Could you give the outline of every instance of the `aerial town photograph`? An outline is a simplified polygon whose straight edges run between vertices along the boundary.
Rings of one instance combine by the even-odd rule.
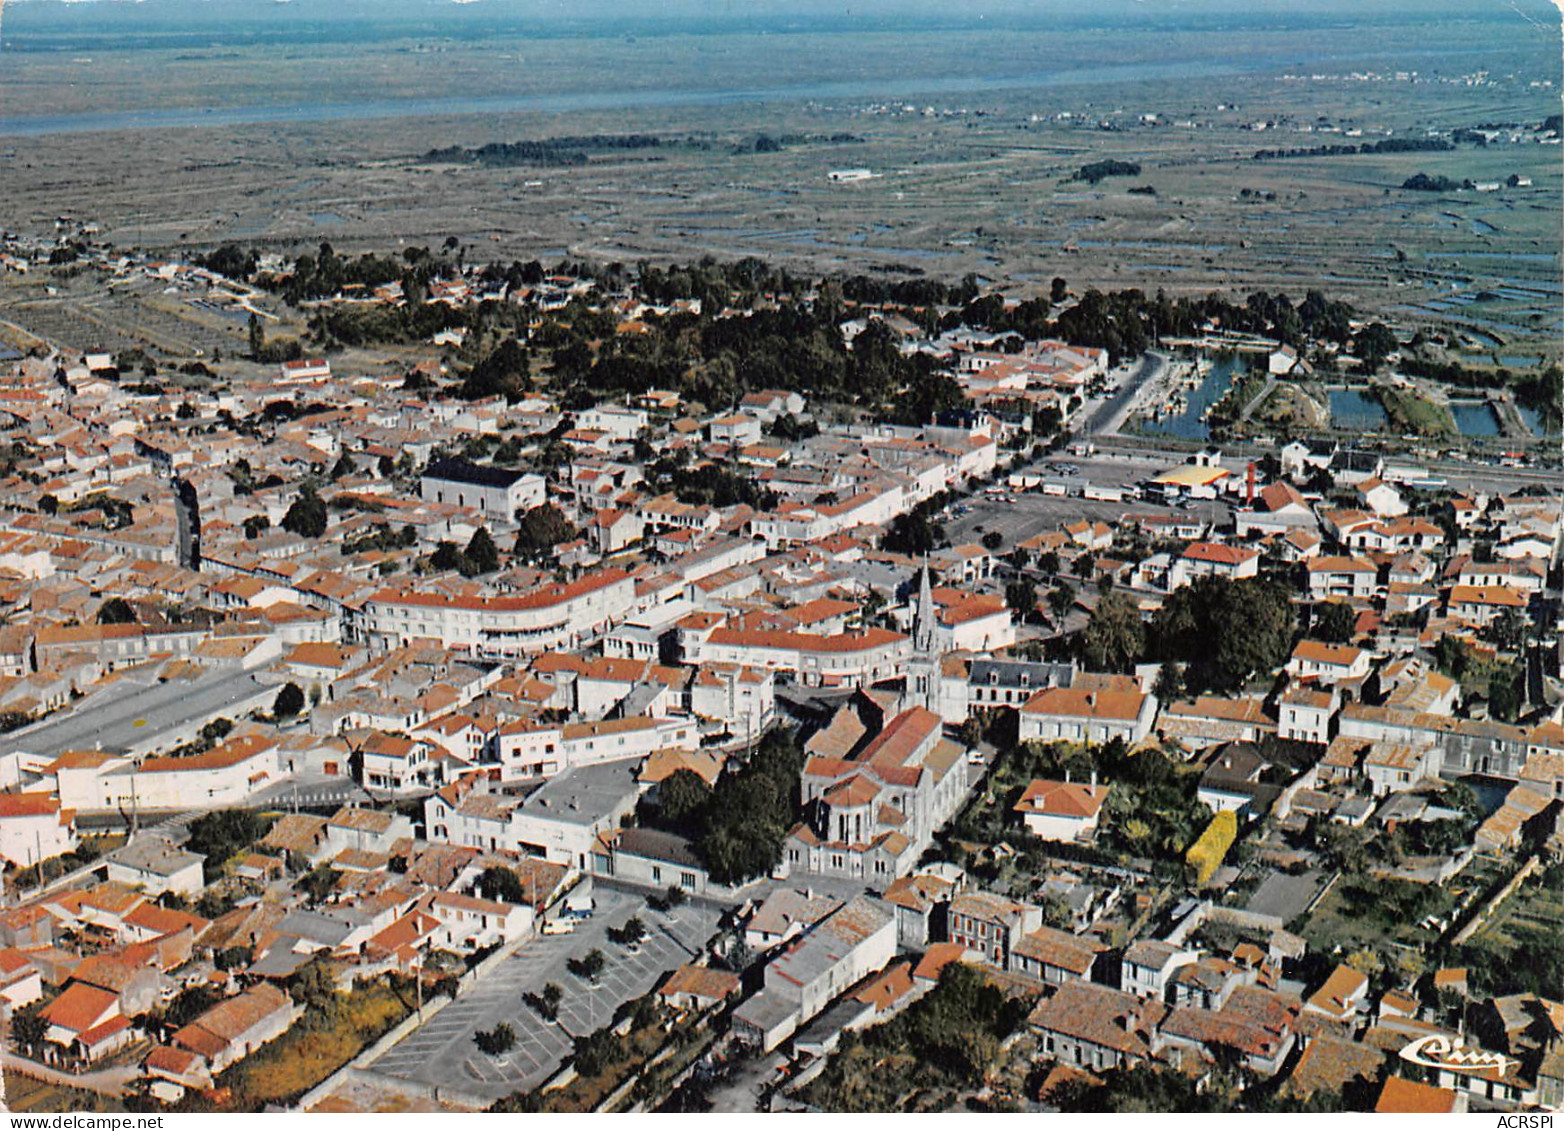
[[[11,1127],[190,1128],[214,1114],[768,1113],[1465,1115],[1489,1128],[1547,1128],[1564,1108],[1564,75],[1560,8],[1544,0],[286,0],[0,0],[0,1105]]]

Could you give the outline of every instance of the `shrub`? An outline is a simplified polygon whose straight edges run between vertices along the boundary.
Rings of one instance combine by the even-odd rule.
[[[1196,884],[1203,887],[1212,877],[1236,839],[1238,829],[1237,814],[1230,809],[1218,813],[1186,854],[1185,861],[1195,871]]]

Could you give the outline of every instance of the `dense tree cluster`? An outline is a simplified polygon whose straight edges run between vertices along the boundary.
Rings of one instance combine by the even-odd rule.
[[[908,1093],[936,1088],[968,1089],[982,1084],[999,1061],[1002,1042],[1020,1027],[1028,1007],[1027,998],[1009,996],[977,967],[955,962],[945,968],[933,991],[890,1020],[859,1033],[845,1033],[838,1052],[804,1094],[815,1107],[830,1111],[864,1112],[895,1110]]]
[[[1274,671],[1285,663],[1295,639],[1296,614],[1286,583],[1267,577],[1230,580],[1206,575],[1171,593],[1152,621],[1147,638],[1151,660],[1182,662],[1188,690],[1236,691],[1257,674]]]
[[[556,505],[544,504],[527,512],[521,517],[514,549],[515,554],[523,558],[533,559],[546,554],[555,546],[572,540],[579,536],[579,531],[564,515]]]
[[[1432,175],[1420,172],[1404,180],[1401,186],[1403,190],[1445,193],[1474,188],[1474,183],[1469,179],[1457,180],[1441,175]]]
[[[1356,144],[1346,143],[1282,149],[1258,149],[1251,158],[1257,161],[1285,158],[1358,155],[1415,152],[1441,152],[1453,150],[1455,146],[1448,140],[1430,138],[1390,138],[1379,141]]]
[[[1139,163],[1110,159],[1106,159],[1082,165],[1071,177],[1071,181],[1082,181],[1094,185],[1109,177],[1130,176],[1138,176],[1142,171]]]
[[[247,810],[221,810],[200,816],[190,824],[185,848],[205,857],[205,881],[210,883],[219,876],[225,863],[238,852],[247,849],[266,835],[275,819]]]
[[[402,280],[407,264],[394,258],[365,254],[355,258],[339,257],[329,243],[321,242],[315,255],[302,255],[295,260],[291,271],[283,275],[263,277],[263,281],[273,287],[289,303],[295,305],[308,300],[326,298],[338,294],[345,287],[374,288]]]
[[[475,164],[493,168],[521,166],[564,167],[586,165],[589,153],[595,151],[656,149],[664,144],[663,139],[655,135],[639,134],[597,134],[593,135],[570,135],[546,139],[524,140],[509,143],[493,142],[471,148],[455,146],[434,149],[425,154],[425,161],[449,164]]]
[[[498,549],[486,527],[480,526],[474,534],[465,549],[460,549],[452,542],[440,541],[428,560],[433,569],[441,571],[455,571],[466,577],[473,577],[498,570],[500,562]]]
[[[327,508],[313,484],[306,483],[282,520],[283,529],[305,538],[319,538],[327,529]]]
[[[646,478],[657,490],[673,492],[680,502],[697,506],[727,507],[741,504],[763,509],[774,503],[774,497],[757,486],[754,481],[718,462],[707,462],[692,466],[682,466],[667,460],[659,460],[647,469]]]
[[[717,882],[736,883],[768,873],[781,859],[783,839],[799,817],[796,802],[804,755],[791,731],[775,728],[763,737],[748,760],[722,775],[713,789],[691,771],[678,771],[658,786],[656,806],[643,807],[643,820],[691,839]]]

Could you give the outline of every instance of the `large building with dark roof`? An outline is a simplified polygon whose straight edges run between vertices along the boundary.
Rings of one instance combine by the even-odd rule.
[[[515,521],[516,515],[542,505],[546,500],[546,481],[540,475],[477,464],[460,458],[433,460],[420,478],[421,497],[426,502],[444,503],[477,510],[493,522],[507,523]]]

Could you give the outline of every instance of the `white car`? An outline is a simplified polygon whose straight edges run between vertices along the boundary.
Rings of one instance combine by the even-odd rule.
[[[576,930],[576,922],[572,919],[557,919],[545,921],[542,926],[541,931],[542,935],[564,935],[572,933]]]

